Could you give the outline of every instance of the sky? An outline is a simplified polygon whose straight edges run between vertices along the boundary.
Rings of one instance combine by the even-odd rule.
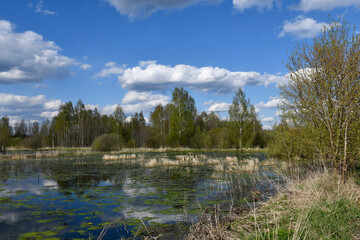
[[[360,30],[360,0],[161,0],[0,0],[0,117],[8,116],[12,124],[23,119],[28,122],[41,121],[55,116],[61,104],[70,101],[75,105],[80,98],[89,109],[97,108],[102,114],[111,114],[118,105],[122,106],[127,117],[142,110],[147,118],[157,105],[171,103],[171,93],[175,87],[184,87],[195,100],[198,113],[214,111],[226,120],[228,108],[237,90],[241,87],[256,109],[264,128],[271,128],[278,118],[279,86],[286,83],[287,70],[285,64],[289,54],[299,42],[311,43],[313,39],[329,21],[329,17],[337,19],[342,16]]]

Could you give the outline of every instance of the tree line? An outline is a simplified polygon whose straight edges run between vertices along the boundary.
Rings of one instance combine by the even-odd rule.
[[[47,119],[41,123],[37,122],[26,123],[24,119],[10,126],[8,117],[2,117],[0,124],[0,145],[3,152],[7,146],[24,147],[35,149],[43,147],[88,147],[92,145],[99,150],[115,150],[125,147],[150,147],[154,148],[167,147],[210,148],[231,148],[254,147],[265,147],[264,133],[261,123],[257,118],[254,106],[250,103],[242,89],[238,89],[229,110],[229,120],[223,120],[214,112],[203,112],[198,115],[195,102],[187,90],[180,88],[175,88],[172,93],[172,102],[164,106],[160,104],[150,113],[148,125],[142,112],[136,113],[130,117],[131,121],[126,121],[126,116],[119,104],[111,115],[102,114],[95,108],[94,110],[86,108],[84,103],[80,100],[74,106],[72,102],[68,102],[60,106],[58,114],[51,120]]]

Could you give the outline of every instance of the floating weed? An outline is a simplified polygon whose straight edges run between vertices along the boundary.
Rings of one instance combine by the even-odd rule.
[[[66,226],[57,226],[59,227],[54,227],[55,230],[60,231],[66,228]]]
[[[20,208],[22,207],[32,209],[30,208],[35,208],[38,206],[34,205],[28,204],[20,202],[12,202],[8,204],[10,205],[10,206],[14,208]]]
[[[3,204],[11,202],[11,197],[1,197],[0,199],[0,203]]]
[[[119,206],[119,207],[113,209],[112,211],[115,212],[119,212],[123,209],[125,208],[123,206]]]
[[[15,191],[15,194],[19,195],[20,194],[28,193],[30,191],[22,190],[19,190]]]
[[[39,211],[31,211],[31,215],[37,216],[42,214],[45,212]]]
[[[53,237],[53,236],[57,235],[57,232],[53,231],[47,231],[43,232],[34,232],[24,233],[19,236],[19,239],[22,240],[36,240],[49,239],[49,237]],[[57,239],[61,239],[59,238],[54,238]]]
[[[42,219],[44,220],[39,220],[36,222],[41,223],[48,223],[53,221],[57,219]]]

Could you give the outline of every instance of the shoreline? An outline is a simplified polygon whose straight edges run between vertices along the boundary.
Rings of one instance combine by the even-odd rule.
[[[103,156],[107,154],[115,155],[117,154],[121,154],[154,153],[198,153],[211,152],[215,153],[218,152],[225,153],[223,152],[236,153],[266,153],[268,149],[254,148],[232,149],[202,149],[180,148],[125,148],[121,150],[117,151],[112,151],[108,152],[102,151],[94,151],[89,147],[84,148],[44,148],[36,150],[28,149],[24,148],[20,149],[12,148],[7,149],[6,154],[0,154],[0,159],[23,159],[46,158],[52,157],[75,156]]]
[[[224,215],[224,210],[215,208],[209,213],[204,212],[200,219],[200,221],[192,226],[188,235],[184,238],[185,240],[206,239],[245,239],[249,240],[262,239],[268,240],[273,239],[285,240],[286,239],[360,239],[360,186],[356,184],[354,178],[349,178],[344,184],[339,174],[325,171],[308,173],[304,178],[287,179],[284,186],[278,190],[276,195],[265,201],[252,205],[254,203],[248,203],[249,210],[245,210],[238,212],[230,212]]]

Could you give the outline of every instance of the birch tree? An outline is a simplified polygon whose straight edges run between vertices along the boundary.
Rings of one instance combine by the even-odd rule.
[[[242,148],[243,134],[246,127],[251,124],[250,105],[250,100],[246,99],[246,95],[245,94],[242,90],[240,87],[234,96],[232,104],[230,105],[228,113],[229,113],[229,118],[232,125],[236,130],[238,134],[239,140],[239,146],[240,150]]]
[[[360,36],[355,32],[355,28],[343,19],[337,21],[331,20],[329,24],[323,28],[321,34],[313,39],[312,45],[306,44],[298,44],[290,54],[287,62],[288,74],[288,84],[281,88],[281,95],[284,100],[282,107],[284,113],[283,118],[309,130],[309,138],[316,138],[314,149],[314,156],[325,160],[329,160],[333,165],[344,177],[350,164],[359,156],[359,147],[360,143],[359,136],[360,96]]]
[[[171,129],[173,134],[176,134],[178,141],[179,145],[187,145],[186,140],[189,140],[189,136],[184,137],[192,133],[193,127],[194,119],[196,115],[196,111],[195,102],[188,92],[182,88],[175,88],[172,94],[172,98],[173,112],[171,120],[172,121],[172,125]]]

